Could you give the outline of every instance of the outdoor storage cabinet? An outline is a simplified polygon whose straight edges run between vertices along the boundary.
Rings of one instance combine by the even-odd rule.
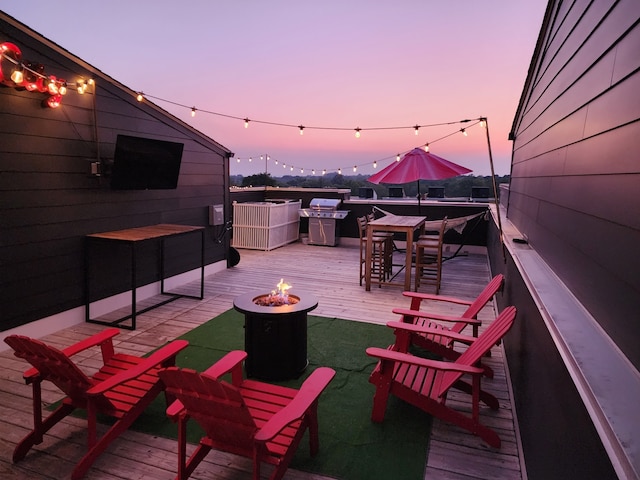
[[[233,203],[233,247],[238,248],[265,250],[270,250],[298,240],[299,236],[299,216],[298,211],[301,206],[301,200],[295,201],[284,200],[276,202],[257,202]]]

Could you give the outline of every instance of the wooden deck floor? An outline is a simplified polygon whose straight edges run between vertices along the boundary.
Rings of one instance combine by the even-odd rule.
[[[282,277],[296,288],[312,291],[319,299],[319,306],[312,314],[382,324],[396,317],[390,312],[394,306],[408,306],[408,301],[401,296],[402,287],[386,286],[379,288],[374,285],[369,293],[358,282],[358,246],[349,244],[334,248],[294,243],[269,252],[241,250],[241,261],[237,266],[206,278],[205,300],[180,299],[138,317],[137,331],[124,330],[117,338],[117,349],[145,353],[231,308],[234,297],[251,290],[271,289]],[[435,420],[426,465],[424,479],[522,479],[521,463],[509,389],[506,380],[502,348],[495,347],[488,362],[495,371],[495,379],[483,381],[483,387],[500,398],[501,408],[498,412],[483,411],[483,421],[497,430],[503,441],[501,450],[491,449],[479,439],[454,426]],[[52,430],[43,443],[30,452],[24,460],[15,465],[11,463],[11,455],[16,443],[26,434],[31,424],[31,390],[22,380],[25,363],[6,351],[1,353],[0,402],[0,477],[4,479],[66,479],[84,450],[85,433],[83,420],[68,418]],[[129,431],[116,441],[95,463],[85,479],[172,479],[176,471],[176,442]],[[457,256],[444,263],[441,294],[473,299],[490,278],[487,259],[482,255]],[[192,479],[250,479],[250,461],[213,451],[192,475]],[[48,336],[43,339],[61,348],[104,328],[94,324],[80,324]],[[320,480],[327,478],[290,469],[284,479],[292,480]],[[461,394],[451,396],[448,404],[464,410],[470,410],[468,398]],[[62,394],[53,387],[43,392],[43,401],[49,403],[58,400]],[[97,365],[95,357],[86,356],[81,359],[82,366],[89,371]],[[481,312],[480,318],[489,320],[496,315],[492,304]],[[452,314],[461,310],[451,307],[439,311]],[[200,286],[194,283],[184,288],[196,291]],[[422,291],[430,291],[426,285]]]

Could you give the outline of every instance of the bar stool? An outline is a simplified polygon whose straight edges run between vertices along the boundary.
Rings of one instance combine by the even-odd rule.
[[[386,238],[374,235],[372,239],[371,272],[371,281],[378,284],[380,288],[386,278],[385,251],[385,247]],[[367,234],[367,216],[357,217],[360,242],[360,272],[359,281],[361,286],[365,273],[366,254]]]
[[[381,237],[385,239],[384,251],[385,263],[385,275],[386,279],[390,279],[392,276],[393,265],[394,239],[394,235],[392,232],[378,231],[374,231],[374,236]],[[372,212],[366,216],[367,223],[375,219],[375,214]]]
[[[436,294],[438,294],[441,284],[442,259],[443,241],[444,233],[446,229],[447,220],[446,217],[442,221],[439,231],[437,235],[421,235],[416,243],[415,280],[415,291],[417,291],[421,283],[433,285],[436,287]]]

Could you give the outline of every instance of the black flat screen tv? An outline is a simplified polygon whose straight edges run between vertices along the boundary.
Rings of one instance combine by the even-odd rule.
[[[110,184],[112,190],[176,189],[177,186],[184,144],[179,143],[118,134],[117,138]]]

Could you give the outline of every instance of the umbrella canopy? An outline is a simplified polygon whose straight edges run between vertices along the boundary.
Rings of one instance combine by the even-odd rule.
[[[390,184],[402,184],[422,180],[436,180],[449,178],[472,172],[471,170],[425,151],[421,148],[415,148],[402,157],[400,161],[394,162],[379,172],[368,178],[368,181],[375,184],[385,183]]]

